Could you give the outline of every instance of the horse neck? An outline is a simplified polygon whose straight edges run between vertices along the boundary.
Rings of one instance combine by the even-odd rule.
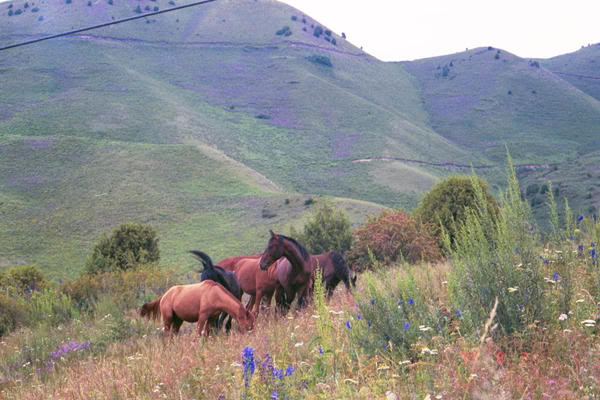
[[[300,250],[295,244],[287,240],[283,240],[283,247],[284,251],[283,255],[288,259],[292,267],[292,274],[297,274],[301,272],[310,271],[311,258],[310,256],[304,259]]]
[[[225,289],[219,286],[218,291],[219,291],[215,299],[213,299],[212,304],[220,308],[228,314],[237,316],[239,319],[239,311],[241,303],[230,293]]]

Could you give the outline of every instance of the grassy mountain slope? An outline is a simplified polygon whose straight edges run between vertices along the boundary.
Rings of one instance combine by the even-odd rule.
[[[522,59],[504,51],[490,48],[478,48],[461,53],[404,63],[402,67],[417,78],[422,88],[422,95],[434,129],[452,142],[473,150],[481,152],[494,161],[501,161],[505,154],[504,143],[508,144],[516,163],[538,163],[561,162],[598,147],[597,139],[600,135],[600,102],[570,84],[544,67],[530,60]]]
[[[579,89],[598,100],[600,100],[600,43],[584,47],[575,52],[540,61],[544,67]]]

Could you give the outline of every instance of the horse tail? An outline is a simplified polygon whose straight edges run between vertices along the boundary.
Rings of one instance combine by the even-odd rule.
[[[141,307],[140,312],[140,316],[146,318],[155,320],[159,318],[160,314],[160,302],[163,296],[160,296],[159,298],[151,302],[146,303]]]
[[[210,257],[205,253],[201,251],[195,250],[191,250],[193,251],[188,251],[195,256],[201,261],[204,266],[204,269],[214,269],[214,266],[212,261]]]
[[[349,270],[346,265],[343,258],[338,252],[332,251],[331,254],[331,260],[334,266],[335,271],[335,275],[342,281],[343,281],[345,285],[347,290],[350,290],[350,286],[351,280],[349,276]]]

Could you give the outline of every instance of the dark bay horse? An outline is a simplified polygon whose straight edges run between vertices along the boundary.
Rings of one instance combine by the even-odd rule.
[[[316,255],[312,255],[313,268],[320,268],[322,272],[322,280],[325,284],[328,298],[330,297],[335,289],[339,282],[343,282],[347,291],[351,291],[351,286],[355,288],[356,276],[352,277],[350,276],[350,272],[344,261],[343,257],[335,251],[329,251],[329,252]]]
[[[210,257],[202,251],[193,250],[189,252],[197,257],[203,264],[204,268],[201,272],[201,281],[210,280],[214,281],[220,284],[239,300],[241,301],[242,295],[242,291],[234,273],[217,266],[214,266]],[[222,314],[216,322],[215,326],[218,330],[227,315],[226,314]],[[229,331],[231,326],[231,316],[226,325],[226,330]]]
[[[265,270],[276,261],[284,257],[286,257],[278,263],[276,274],[277,279],[283,290],[281,294],[285,293],[285,303],[287,308],[291,304],[297,294],[299,295],[298,304],[301,308],[309,290],[312,285],[313,267],[311,256],[307,249],[301,244],[294,239],[283,235],[279,235],[270,231],[271,235],[268,244],[259,261],[261,271]],[[285,258],[289,263],[289,268],[282,268],[286,265]],[[282,298],[277,299],[278,304],[283,303]]]
[[[160,313],[164,324],[165,338],[178,333],[183,321],[190,322],[198,322],[197,331],[199,337],[204,327],[206,337],[209,337],[210,321],[216,319],[220,313],[224,312],[234,317],[238,324],[238,329],[243,333],[253,328],[254,318],[252,314],[248,313],[239,300],[237,299],[221,285],[211,280],[207,280],[200,283],[188,285],[179,285],[171,287],[166,293],[154,301],[144,304],[139,311],[142,317],[157,319]]]

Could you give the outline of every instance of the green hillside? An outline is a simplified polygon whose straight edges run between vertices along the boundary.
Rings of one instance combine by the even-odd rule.
[[[497,189],[502,177],[506,142],[518,164],[567,162],[598,148],[600,102],[547,69],[502,51],[496,60],[496,50],[478,49],[461,54],[400,64],[382,62],[366,54],[310,16],[277,1],[221,0],[208,4],[0,52],[0,214],[0,266],[22,263],[37,263],[54,276],[77,274],[98,235],[129,219],[153,224],[159,233],[163,264],[187,269],[195,261],[184,252],[192,248],[204,249],[215,258],[261,250],[269,228],[284,229],[306,217],[305,198],[318,195],[334,195],[356,223],[385,206],[414,208],[425,190],[448,174],[468,173],[472,164]],[[161,0],[19,1],[0,4],[0,46],[191,2]]]
[[[519,58],[505,51],[491,48],[475,49],[451,55],[404,63],[400,66],[418,78],[426,108],[431,118],[431,126],[450,141],[473,151],[481,152],[496,163],[505,157],[505,144],[508,144],[516,163],[541,163],[562,162],[576,157],[598,147],[597,139],[600,135],[600,102],[570,84],[544,67],[547,63]]]
[[[586,46],[575,52],[540,61],[544,67],[577,88],[600,101],[600,43],[596,44]]]

